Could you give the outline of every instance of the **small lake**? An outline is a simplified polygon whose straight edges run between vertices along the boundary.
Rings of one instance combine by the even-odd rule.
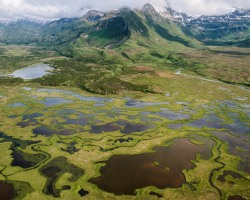
[[[1,200],[7,200],[14,199],[14,198],[16,195],[16,193],[13,187],[13,185],[3,181],[0,181],[0,194]]]
[[[63,98],[55,97],[48,97],[50,98],[46,98],[42,101],[37,101],[40,103],[46,106],[54,106],[62,104],[71,103],[74,101],[72,100]]]
[[[182,184],[186,182],[184,174],[182,172],[183,169],[191,169],[196,166],[189,161],[195,159],[196,154],[206,155],[212,150],[211,142],[208,142],[204,145],[196,145],[190,142],[188,138],[180,138],[173,141],[173,144],[169,147],[158,147],[154,148],[154,152],[135,155],[114,155],[107,161],[105,166],[100,169],[101,176],[96,178],[92,178],[88,181],[96,185],[102,190],[113,193],[117,195],[134,195],[136,189],[143,188],[149,186],[154,186],[161,189],[169,187],[172,188],[178,188],[182,186]]]
[[[15,77],[13,78],[22,78],[27,80],[31,79],[40,78],[51,73],[54,69],[54,68],[46,64],[40,63],[24,68],[15,71],[11,74],[8,75]]]
[[[150,102],[140,101],[133,99],[129,98],[125,98],[126,102],[125,106],[126,105],[128,107],[139,108],[143,108],[151,106],[164,105],[169,105],[169,102]]]
[[[59,123],[58,127],[55,128],[51,126],[42,125],[34,129],[33,130],[33,134],[38,135],[48,136],[57,135],[62,135],[66,136],[75,134],[76,132],[77,134],[77,129],[69,129],[65,128],[61,125]]]
[[[83,95],[73,92],[72,92],[68,90],[52,89],[47,89],[43,88],[45,89],[38,89],[37,92],[40,93],[45,93],[50,94],[55,93],[67,95],[77,98],[79,100],[89,102],[94,102],[98,104],[108,103],[109,102],[113,102],[113,100],[109,98],[105,97],[86,96],[81,96]]]
[[[15,103],[7,105],[12,108],[22,107],[26,106],[26,105],[20,102],[17,102]]]

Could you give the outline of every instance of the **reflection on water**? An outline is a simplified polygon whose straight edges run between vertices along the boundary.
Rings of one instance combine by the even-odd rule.
[[[76,129],[67,129],[62,127],[60,130],[60,127],[56,128],[51,127],[43,125],[42,125],[34,129],[33,130],[33,134],[38,135],[48,136],[57,135],[63,135],[67,136],[68,135],[72,135],[78,132],[77,131]]]
[[[26,105],[20,102],[16,102],[18,103],[9,104],[9,107],[13,108],[22,107],[26,106]]]
[[[181,124],[170,124],[167,126],[171,129],[180,129],[184,126]]]
[[[95,134],[105,132],[110,132],[117,131],[121,129],[122,128],[113,123],[106,123],[108,124],[93,126],[91,126],[91,130],[90,133],[97,133]]]
[[[28,79],[26,80],[31,79],[40,78],[48,74],[50,74],[50,71],[54,71],[52,70],[55,69],[46,64],[41,63],[31,66],[18,70],[14,71],[12,74],[9,74],[15,78],[19,78]]]
[[[120,120],[116,122],[117,125],[118,123],[118,125],[123,127],[121,131],[121,133],[125,134],[129,134],[137,132],[143,132],[147,130],[155,128],[155,125],[151,124],[142,124],[134,123],[123,120]]]
[[[84,96],[77,93],[72,92],[67,90],[51,89],[40,89],[36,91],[39,93],[50,93],[48,94],[54,93],[63,94],[71,96],[77,98],[77,99],[82,101],[91,102],[91,101],[96,103],[99,104],[110,102],[113,102],[113,100],[109,98],[100,97],[88,96]]]
[[[101,125],[93,125],[92,124],[90,133],[97,133],[108,132],[119,131],[124,134],[129,134],[137,132],[142,132],[151,129],[155,128],[155,125],[147,124],[139,124],[130,122],[123,120],[118,120],[120,121],[105,124]]]
[[[245,134],[249,133],[250,131],[250,129],[246,122],[244,122],[240,120],[237,118],[232,118],[233,122],[232,124],[226,124],[221,122],[223,122],[222,119],[219,118],[215,116],[212,117],[208,115],[209,116],[204,116],[204,117],[198,120],[188,123],[189,126],[200,128],[206,127],[218,129],[227,129],[232,133],[243,136]],[[210,120],[213,118],[215,120]]]
[[[84,126],[88,124],[88,119],[81,114],[79,114],[77,119],[71,119],[65,116],[64,119],[65,117],[66,121],[64,124],[68,124],[77,125]]]
[[[129,98],[125,98],[125,100],[127,100],[125,105],[128,107],[139,108],[141,108],[151,106],[163,105],[167,105],[170,103],[166,102],[150,102],[140,101],[133,99]]]
[[[27,114],[23,115],[22,120],[21,122],[17,123],[17,126],[19,126],[23,128],[30,126],[34,126],[38,125],[38,120],[36,118],[44,116],[44,114],[40,113],[33,113],[31,114]]]
[[[63,98],[56,98],[52,97],[54,98],[50,97],[52,98],[46,98],[42,101],[38,101],[41,103],[46,106],[53,106],[61,104],[71,103],[74,101],[72,100],[71,100]]]
[[[23,89],[27,91],[31,91],[33,89],[29,87],[23,87]]]
[[[169,120],[185,120],[190,118],[190,115],[181,113],[179,113],[167,110],[163,110],[163,111],[155,113],[157,115],[161,117],[165,118]]]
[[[196,107],[194,107],[189,102],[181,101],[169,103],[167,102],[148,102],[137,100],[131,98],[115,99],[98,96],[87,96],[66,90],[54,89],[43,89],[35,90],[31,88],[22,87],[25,91],[25,101],[22,101],[7,105],[12,108],[10,113],[8,113],[10,121],[14,121],[19,126],[25,128],[29,126],[34,126],[33,133],[38,135],[51,136],[56,134],[61,135],[69,135],[86,132],[94,133],[96,134],[114,132],[125,134],[131,134],[150,130],[154,131],[155,127],[167,127],[176,131],[177,134],[179,130],[185,129],[188,126],[199,128],[207,127],[213,129],[213,135],[229,144],[229,152],[242,158],[244,162],[242,165],[245,171],[250,172],[249,139],[250,128],[249,127],[250,106],[247,102],[227,101],[216,101]],[[36,92],[37,98],[41,100],[37,102],[47,106],[42,108],[31,114],[28,105],[32,105],[34,99],[28,98],[29,90],[32,96]],[[26,106],[27,109],[23,115],[18,112],[12,112],[12,110],[24,110],[17,108]],[[181,108],[183,110],[176,111],[172,111],[171,106],[176,109],[176,104],[178,104],[177,108]],[[55,107],[52,106],[62,105],[63,109]],[[20,116],[22,120],[18,122]],[[212,131],[207,129],[203,131]]]

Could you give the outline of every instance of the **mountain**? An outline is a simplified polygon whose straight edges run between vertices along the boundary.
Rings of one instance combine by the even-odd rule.
[[[190,16],[184,13],[179,13],[175,11],[170,8],[167,8],[166,11],[161,13],[161,15],[171,20],[176,21],[182,22],[186,29],[186,34],[190,35],[207,45],[235,45],[249,47],[250,45],[250,11],[241,9],[235,9],[231,12],[227,14],[218,16],[200,16],[198,17]]]
[[[250,11],[246,11],[242,10],[236,10],[232,12],[225,15],[219,16],[202,16],[196,19],[190,21],[187,25],[188,29],[190,29],[194,36],[198,39],[209,45],[231,45],[246,41],[250,39]],[[246,43],[245,46],[248,46],[249,44]]]
[[[128,27],[128,25],[125,21],[122,15],[123,9],[122,9],[118,11],[114,11],[103,13],[97,13],[94,11],[90,11],[84,15],[81,19],[87,23],[89,24],[89,26],[88,30],[82,33],[81,38],[81,42],[86,45],[90,45],[104,47],[117,43],[125,38],[128,39],[130,35],[130,31]]]
[[[148,66],[158,68],[167,68],[173,70],[182,69],[186,71],[232,83],[249,84],[248,59],[248,49],[219,47],[207,47],[203,44],[216,45],[231,45],[249,47],[249,11],[235,10],[227,15],[217,16],[202,16],[196,17],[174,11],[169,7],[163,12],[159,12],[151,4],[146,4],[140,9],[131,9],[127,7],[105,12],[94,10],[89,10],[80,18],[65,18],[45,23],[27,20],[20,20],[9,23],[0,23],[0,43],[7,44],[15,44],[36,45],[45,50],[51,50],[62,56],[66,56],[68,60],[51,61],[50,64],[60,69],[57,74],[52,75],[45,80],[40,80],[42,84],[56,85],[74,85],[88,91],[100,93],[104,91],[114,92],[118,88],[135,88],[140,91],[151,91],[150,88],[140,87],[129,85],[119,75],[130,74],[133,66],[140,66],[144,69]],[[5,56],[5,65],[10,57]]]
[[[41,28],[48,22],[39,21],[30,19],[21,19],[19,20],[7,22],[4,21],[0,22],[0,43],[11,44],[29,44],[36,43],[39,41],[40,33]]]
[[[80,19],[85,20],[86,20],[90,22],[94,22],[100,20],[104,15],[104,13],[100,11],[96,10],[90,10]]]
[[[92,46],[106,48],[114,48],[124,43],[129,40],[135,40],[143,43],[147,40],[155,44],[157,40],[159,45],[163,45],[158,41],[165,41],[178,43],[187,47],[201,47],[199,41],[207,45],[227,45],[250,46],[250,11],[246,11],[241,9],[237,9],[225,15],[217,16],[202,16],[196,17],[181,13],[175,11],[169,7],[164,11],[158,12],[151,4],[145,4],[142,9],[131,9],[127,7],[107,12],[103,12],[95,10],[90,10],[80,18],[64,18],[48,23],[42,23],[28,19],[15,21],[8,23],[0,22],[0,43],[9,44],[37,44],[42,46],[75,45]]]
[[[42,46],[54,46],[67,44],[73,41],[80,36],[81,33],[85,31],[86,25],[86,23],[79,20],[79,18],[63,18],[58,20],[51,22],[40,28],[39,33],[39,39],[38,44]]]
[[[193,39],[192,36],[187,36],[182,30],[182,25],[178,22],[173,22],[161,16],[152,5],[147,4],[141,9],[133,10],[127,7],[107,12],[104,12],[93,10],[88,11],[85,15],[79,18],[61,19],[49,23],[43,24],[26,20],[21,20],[8,24],[0,23],[0,42],[7,44],[30,44],[35,43],[44,46],[49,46],[66,45],[76,43],[79,45],[89,45],[99,47],[113,48],[122,44],[130,39],[142,40],[145,39],[149,40],[153,38],[158,38],[180,43],[186,46],[195,46],[199,43]]]
[[[168,19],[173,21],[177,21],[182,23],[184,24],[191,21],[192,20],[196,18],[193,16],[191,16],[185,13],[181,13],[174,10],[170,7],[165,7],[167,8],[163,11],[158,12],[164,17]]]
[[[178,21],[173,21],[168,19],[163,16],[153,8],[151,4],[146,4],[142,10],[143,15],[146,17],[146,21],[149,26],[155,32],[160,36],[165,39],[169,41],[171,41],[183,44],[184,46],[191,47],[198,47],[199,43],[190,35],[185,34],[185,28],[184,28],[182,23],[177,20]]]

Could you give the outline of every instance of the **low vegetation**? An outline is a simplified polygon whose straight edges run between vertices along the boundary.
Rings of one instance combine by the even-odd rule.
[[[84,19],[61,20],[54,22],[54,29],[46,29],[43,46],[18,46],[4,45],[0,46],[0,195],[4,193],[1,188],[7,188],[9,199],[83,199],[154,199],[158,198],[171,199],[226,199],[233,197],[248,199],[250,195],[249,166],[249,109],[250,59],[249,48],[205,46],[193,38],[184,34],[178,24],[162,21],[149,13],[126,11],[125,7],[121,17],[110,20],[118,20],[118,27],[107,27],[105,19],[97,24],[84,21]],[[181,184],[176,186],[174,181],[170,183],[175,187],[161,187],[149,181],[146,185],[135,187],[131,193],[126,193],[121,190],[116,195],[108,190],[105,185],[94,184],[90,181],[99,177],[109,168],[108,162],[112,159],[145,155],[157,155],[156,150],[171,151],[171,156],[180,162],[183,155],[172,148],[177,139],[184,148],[187,144],[198,150],[186,160],[187,167],[180,168]],[[38,79],[26,80],[5,76],[16,70],[36,63],[47,63],[55,69],[52,73]],[[171,176],[175,169],[162,156],[154,157],[140,167],[148,173],[157,173]],[[111,174],[116,177],[109,177],[119,181],[119,175]],[[78,30],[72,31],[76,25]],[[124,32],[119,32],[122,26]],[[65,31],[60,31],[65,26]]]

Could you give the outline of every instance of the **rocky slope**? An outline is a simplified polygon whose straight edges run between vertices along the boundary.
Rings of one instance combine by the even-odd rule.
[[[197,39],[209,45],[238,45],[248,47],[250,46],[250,10],[236,9],[229,13],[224,15],[216,16],[202,16],[196,17],[190,16],[184,13],[179,13],[175,11],[170,8],[167,8],[166,11],[161,13],[161,15],[171,20],[176,21],[182,22],[185,27],[188,31],[185,33],[192,35]]]

